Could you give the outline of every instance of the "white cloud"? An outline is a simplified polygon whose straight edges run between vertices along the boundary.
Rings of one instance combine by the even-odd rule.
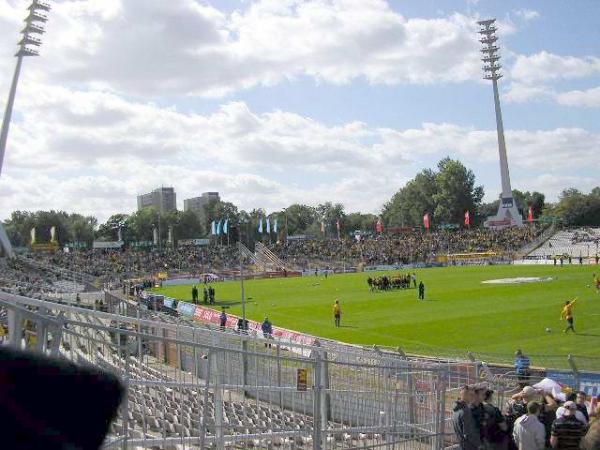
[[[448,123],[427,123],[412,129],[379,128],[356,121],[333,126],[286,110],[256,113],[245,102],[227,101],[213,114],[185,113],[149,102],[147,98],[175,95],[218,95],[306,76],[321,82],[343,84],[361,78],[375,84],[456,82],[481,78],[475,18],[458,14],[435,19],[406,19],[380,0],[259,0],[230,15],[192,0],[89,0],[55,3],[42,51],[44,58],[28,59],[18,98],[18,110],[11,131],[0,189],[0,219],[15,209],[63,209],[98,215],[101,220],[115,212],[135,209],[135,195],[161,185],[174,185],[181,206],[183,199],[207,190],[219,190],[225,198],[245,208],[264,207],[271,210],[296,202],[317,203],[326,200],[344,202],[349,210],[375,211],[416,172],[447,155],[460,158],[479,175],[497,164],[496,132]],[[511,168],[537,171],[542,160],[546,174],[577,178],[577,173],[600,164],[599,135],[575,128],[541,131],[507,130]],[[510,96],[514,102],[555,95],[547,85],[529,83],[527,69],[544,69],[558,58],[564,70],[543,80],[580,77],[597,70],[595,58],[560,57],[544,53],[518,59]],[[16,35],[27,2],[0,3],[0,28]],[[9,82],[15,48],[7,38],[0,45],[0,84]],[[590,92],[562,97],[565,104],[582,104]],[[496,181],[480,178],[490,193],[498,190]],[[119,94],[124,91],[145,100],[134,101]],[[516,31],[509,23],[502,27],[504,34]]]
[[[44,39],[43,58],[51,62],[39,67],[38,76],[48,76],[52,82],[76,83],[144,96],[175,94],[221,95],[260,85],[270,85],[303,76],[330,83],[343,84],[361,77],[374,84],[457,82],[479,78],[480,68],[475,17],[457,14],[435,19],[406,18],[396,12],[383,0],[258,0],[230,14],[192,0],[89,0],[74,2],[57,2],[54,6]],[[13,30],[15,37],[24,11],[23,1],[13,7],[7,6],[0,10],[0,22],[5,30]],[[7,45],[2,53],[7,54],[15,49],[13,45]]]
[[[447,155],[460,158],[480,176],[497,164],[496,130],[483,130],[447,123],[427,123],[418,128],[400,129],[371,127],[357,121],[333,126],[285,110],[258,114],[242,102],[225,103],[215,114],[204,115],[185,113],[153,104],[127,101],[111,93],[73,91],[63,87],[41,89],[29,83],[20,97],[22,116],[13,124],[0,191],[2,202],[1,218],[14,209],[57,208],[98,215],[101,220],[113,212],[134,210],[136,195],[160,185],[174,185],[181,205],[184,199],[208,190],[219,190],[224,198],[245,208],[264,207],[271,210],[296,202],[317,203],[326,200],[344,202],[349,210],[377,211],[390,196],[419,170]],[[543,160],[544,172],[574,177],[589,168],[600,166],[600,135],[575,128],[542,131],[506,130],[511,168],[536,172]],[[497,190],[496,181],[480,178],[490,193]]]
[[[504,97],[508,102],[519,103],[525,103],[531,101],[537,101],[549,99],[554,99],[554,92],[547,85],[541,84],[534,84],[534,85],[516,82],[510,82]]]
[[[539,18],[540,16],[539,12],[534,10],[526,9],[521,9],[514,12],[520,18],[525,21],[530,21]]]
[[[557,95],[557,100],[560,104],[568,106],[600,107],[600,87],[596,87],[585,90],[575,90],[561,93]]]
[[[509,73],[509,82],[505,98],[508,102],[523,103],[533,101],[550,101],[567,106],[575,106],[596,107],[600,105],[600,88],[594,88],[586,90],[575,90],[560,92],[554,84],[568,80],[581,79],[600,75],[600,57],[584,57],[562,56],[543,51],[529,56],[521,55],[516,55],[515,61]]]
[[[594,57],[586,57],[562,56],[550,53],[546,51],[543,51],[529,56],[521,55],[517,56],[510,73],[512,79],[518,82],[532,84],[539,82],[564,79],[572,79],[588,77],[593,75],[600,74],[600,58]]]
[[[527,186],[527,190],[540,192],[544,193],[549,192],[556,198],[562,191],[571,187],[575,187],[585,193],[589,192],[595,187],[599,185],[598,178],[596,177],[569,175],[563,175],[551,173],[543,173],[533,177],[529,177],[517,179],[515,185],[522,185]]]

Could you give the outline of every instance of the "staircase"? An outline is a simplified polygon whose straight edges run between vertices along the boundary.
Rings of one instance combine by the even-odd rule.
[[[245,246],[243,242],[238,242],[238,250],[239,248],[241,255],[242,253],[242,259],[245,259],[253,264],[257,264],[256,256],[251,252],[249,248]]]
[[[258,262],[263,266],[265,271],[269,270],[276,271],[284,270],[288,270],[285,263],[276,255],[263,244],[259,242],[256,242],[255,247],[255,255]]]
[[[557,232],[557,228],[554,222],[546,229],[533,241],[519,249],[514,256],[514,259],[520,259],[524,258],[534,251],[540,247]]]

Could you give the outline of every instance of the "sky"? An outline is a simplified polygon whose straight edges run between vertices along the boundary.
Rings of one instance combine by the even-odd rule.
[[[82,0],[53,2],[39,56],[24,60],[0,184],[0,220],[15,210],[57,209],[94,215],[102,221],[115,212],[134,212],[137,195],[161,186],[174,186],[181,210],[185,199],[211,190],[244,209],[263,208],[271,212],[297,202],[314,205],[327,201],[344,203],[347,211],[378,212],[397,190],[424,168],[432,168],[443,157],[457,158],[473,170],[489,201],[496,199],[500,191],[497,141],[491,81],[483,81],[476,20],[496,17],[503,75],[499,83],[512,185],[514,189],[542,191],[553,202],[567,186],[587,192],[600,183],[600,3],[596,0],[544,1],[478,0]],[[3,112],[15,63],[14,55],[29,1],[0,0],[0,107]]]

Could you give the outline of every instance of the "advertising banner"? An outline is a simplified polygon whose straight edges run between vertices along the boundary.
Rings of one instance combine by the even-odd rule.
[[[181,239],[179,240],[178,241],[178,246],[208,246],[211,240],[207,239]]]
[[[173,309],[174,304],[176,299],[165,297],[163,301],[163,305],[166,307]]]
[[[273,337],[283,341],[306,345],[314,345],[315,338],[311,336],[281,328],[273,327]],[[205,323],[216,325],[220,325],[220,312],[212,309],[197,305],[193,305],[185,302],[180,302],[178,306],[178,311],[183,303],[196,308],[192,314],[195,319]],[[248,320],[248,328],[250,332],[254,332],[258,334],[262,333],[261,328],[261,323]],[[227,314],[227,322],[226,327],[236,329],[239,317],[233,315]]]
[[[547,373],[547,377],[561,384],[569,387],[574,390],[580,390],[586,392],[586,394],[596,396],[600,395],[600,374],[588,372],[578,372],[577,377],[571,372],[549,371]]]
[[[118,249],[122,247],[123,246],[123,242],[119,241],[93,241],[93,248],[96,249]]]
[[[196,305],[189,303],[180,301],[177,306],[177,311],[181,314],[185,316],[191,317],[195,315],[196,307]]]

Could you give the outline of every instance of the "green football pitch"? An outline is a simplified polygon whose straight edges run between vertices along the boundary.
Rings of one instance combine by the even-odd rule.
[[[426,301],[418,301],[417,289],[371,293],[366,282],[367,277],[382,274],[364,273],[313,277],[254,280],[245,282],[247,317],[260,322],[267,315],[274,325],[352,344],[400,347],[407,352],[440,356],[464,356],[468,351],[487,356],[489,360],[511,361],[515,350],[519,348],[531,355],[538,355],[537,365],[566,366],[566,355],[571,354],[589,357],[588,364],[600,367],[600,297],[593,287],[593,273],[600,271],[599,266],[496,266],[436,268],[415,270],[418,281],[424,281],[426,288]],[[217,308],[227,305],[230,314],[241,315],[240,286],[238,282],[215,283]],[[559,319],[564,300],[579,297],[574,309],[576,334],[562,332],[566,323]],[[552,277],[550,281],[521,284],[483,284],[485,280],[515,277]],[[191,285],[166,287],[156,291],[181,300],[191,301]],[[336,298],[340,300],[342,311],[342,328],[334,327],[332,306]],[[385,272],[390,276],[399,272]]]

